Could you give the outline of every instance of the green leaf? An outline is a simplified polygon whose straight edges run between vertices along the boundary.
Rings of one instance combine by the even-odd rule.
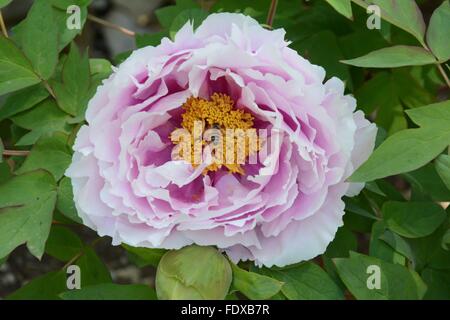
[[[155,11],[155,15],[163,28],[168,29],[170,28],[174,20],[182,11],[194,8],[199,8],[198,4],[192,0],[177,0],[176,5],[168,6],[159,9]]]
[[[153,289],[146,285],[136,284],[130,285],[108,284],[102,284],[98,285],[90,286],[77,290],[67,291],[60,294],[60,297],[64,300],[156,300],[156,294]]]
[[[421,12],[415,0],[371,0],[368,2],[379,6],[381,10],[380,14],[382,19],[383,19],[415,36],[421,44],[424,44],[424,39],[426,26]],[[364,6],[367,7],[368,3]],[[360,1],[357,2],[359,5]]]
[[[398,190],[394,187],[394,185],[384,180],[380,180],[375,183],[380,187],[380,188],[385,195],[386,195],[387,199],[400,201],[404,201],[405,199],[404,195]]]
[[[425,237],[433,233],[443,222],[447,216],[442,207],[435,203],[431,202],[403,202],[389,201],[384,204],[382,209],[384,219],[389,229],[404,237],[413,238]]]
[[[256,273],[247,271],[238,267],[236,264],[230,263],[232,268],[233,274],[232,286],[243,294],[247,297],[252,300],[264,300],[269,299],[280,291],[283,285],[283,283],[275,279]]]
[[[218,0],[214,2],[211,11],[216,12],[236,12],[246,14],[252,13],[251,17],[259,17],[263,16],[264,22],[267,14],[267,11],[270,5],[271,0],[248,0],[244,1],[238,0]],[[292,3],[292,1],[279,1],[277,9],[277,17],[285,12],[288,6],[292,11],[299,8],[298,3]]]
[[[239,300],[239,296],[238,298],[237,295],[234,293],[229,293],[225,298],[224,300]]]
[[[48,91],[41,85],[38,85],[20,90],[8,96],[5,102],[0,108],[0,121],[10,117],[16,114],[27,110],[33,107],[47,98],[49,95]]]
[[[68,228],[56,225],[51,228],[50,234],[46,244],[45,252],[51,256],[61,261],[66,262],[73,258],[77,254],[83,249],[83,243],[79,237],[72,231]]]
[[[2,140],[0,136],[0,164],[4,163],[3,162],[3,159],[4,145]]]
[[[136,35],[135,39],[137,48],[142,48],[148,46],[156,46],[160,44],[162,39],[163,38],[167,36],[168,36],[167,32],[161,31],[162,32],[158,32],[150,34],[136,34]]]
[[[0,0],[0,8],[6,7],[8,5],[13,1],[11,0]]]
[[[435,166],[436,170],[442,180],[445,184],[448,189],[450,190],[450,156],[448,155],[441,155],[436,159]]]
[[[351,4],[351,0],[326,0],[335,10],[344,16],[348,18],[353,20],[353,16]]]
[[[332,260],[328,255],[325,254],[321,257],[323,268],[330,277],[339,287],[341,291],[345,293],[346,289],[346,288],[344,284],[337,273],[337,270]]]
[[[67,28],[67,20],[69,16],[67,13],[67,6],[61,6],[64,8],[54,8],[53,13],[55,21],[59,35],[58,47],[58,51],[62,51],[67,45],[71,43],[74,38],[78,35],[82,33],[83,28],[87,20],[88,11],[86,1],[80,0],[78,5],[80,8],[80,29],[71,29]],[[55,3],[59,3],[59,0],[54,0],[53,6],[59,6]],[[72,0],[66,0],[72,4],[77,4]]]
[[[112,66],[111,62],[105,59],[93,58],[94,59],[89,59],[89,68],[91,72],[91,74],[100,74],[105,75],[105,77],[109,76],[112,72]]]
[[[308,262],[298,265],[279,270],[275,269],[262,269],[263,273],[285,283],[282,288],[282,292],[289,300],[332,300],[343,299],[343,293],[339,287],[324,270],[317,265],[311,262]]]
[[[68,7],[72,5],[76,5],[80,7],[86,7],[93,1],[91,0],[49,0],[50,3],[54,6],[62,10],[67,10]]]
[[[80,29],[71,29],[67,28],[67,19],[70,17],[67,13],[67,7],[59,8],[58,9],[59,0],[51,0],[53,1],[52,5],[53,17],[54,18],[56,34],[58,34],[58,52],[62,51],[77,35],[81,34],[84,25],[87,19],[87,7],[80,5]],[[25,29],[25,25],[26,19],[21,22],[12,28],[13,32],[12,37],[15,42],[20,44],[24,42]],[[75,1],[68,0],[74,4]],[[60,7],[64,6],[59,5]]]
[[[22,40],[21,44],[25,54],[31,61],[35,71],[45,80],[49,79],[52,75],[58,62],[58,37],[57,26],[55,22],[52,6],[47,0],[35,0],[32,7],[29,11],[24,23],[23,28]]]
[[[139,247],[134,247],[124,244],[121,245],[127,250],[129,259],[140,268],[147,266],[157,267],[162,257],[168,250],[162,249],[155,249]]]
[[[76,223],[72,220],[63,215],[62,213],[57,210],[55,210],[53,218],[53,224],[60,225],[72,226],[76,226]]]
[[[335,76],[347,82],[350,87],[352,86],[352,82],[349,69],[346,65],[339,63],[339,60],[343,59],[344,57],[338,44],[336,35],[330,31],[322,31],[308,38],[293,43],[291,47],[299,52],[303,56],[309,59],[312,63],[317,64],[325,68],[327,72],[327,76],[330,77]]]
[[[436,270],[430,268],[426,268],[422,273],[422,277],[426,284],[428,288],[424,299],[429,300],[450,300],[450,273]]]
[[[386,225],[384,221],[379,221],[373,224],[370,236],[370,241],[369,252],[370,256],[378,258],[388,262],[402,265],[406,264],[405,256],[396,251],[393,247],[380,238],[386,233]]]
[[[420,271],[426,268],[431,268],[439,270],[446,270],[450,269],[450,251],[446,251],[442,246],[442,242],[443,238],[450,226],[449,220],[447,221],[439,227],[434,233],[426,237],[410,239],[408,241],[414,254],[415,269]]]
[[[0,95],[19,90],[31,86],[40,82],[39,77],[34,73],[33,68],[30,62],[14,44],[8,39],[0,35]]]
[[[12,177],[11,169],[7,161],[2,161],[4,162],[0,162],[0,181],[5,181]]]
[[[355,182],[365,182],[397,174],[415,170],[425,165],[436,157],[449,145],[450,137],[450,100],[444,102],[418,108],[408,110],[407,113],[412,120],[422,128],[417,129],[410,129],[398,132],[387,139],[355,173],[351,176],[349,180]]]
[[[85,246],[81,252],[81,257],[74,264],[78,265],[80,269],[81,277],[81,287],[83,288],[87,286],[106,283],[111,283],[112,281],[111,275],[108,269],[96,253],[91,247]]]
[[[29,155],[21,167],[16,172],[20,174],[38,169],[44,169],[53,174],[53,175],[57,181],[61,178],[71,162],[71,156],[70,149],[67,143],[68,136],[61,133],[56,133],[51,136],[44,136],[39,139],[33,147]]]
[[[405,257],[409,259],[410,261],[414,262],[414,256],[411,248],[408,242],[400,236],[388,230],[386,230],[382,236],[379,238],[382,240],[395,250],[397,252],[401,254]]]
[[[35,143],[42,135],[57,132],[70,133],[71,126],[66,123],[71,117],[58,108],[55,101],[52,99],[47,99],[42,102],[32,109],[17,115],[11,118],[11,119],[15,125],[32,131],[25,135],[15,144],[18,145],[30,145]]]
[[[374,215],[371,208],[369,207],[367,203],[362,203],[361,198],[362,197],[355,197],[351,198],[346,198],[345,201],[346,206],[345,207],[345,211],[349,213],[353,213],[362,218],[368,218],[372,220],[378,220],[378,217]]]
[[[88,90],[85,94],[83,103],[78,109],[78,114],[74,117],[70,118],[68,121],[69,124],[79,124],[85,121],[85,115],[87,107],[88,101],[93,97],[96,92],[98,87],[102,84],[103,80],[109,77],[110,73],[107,74],[103,73],[96,73],[91,76],[89,89]]]
[[[367,115],[377,110],[377,116],[375,120],[377,126],[386,129],[389,135],[407,128],[407,124],[399,91],[397,88],[398,81],[395,80],[393,74],[386,72],[381,72],[363,85],[356,93],[358,103]]]
[[[395,123],[401,122],[400,130],[406,129],[407,124],[402,105],[408,108],[415,108],[432,103],[433,99],[428,91],[411,76],[410,72],[402,69],[398,69],[391,72],[382,72],[378,73],[371,79],[363,84],[361,88],[357,90],[355,94],[359,104],[367,115],[377,110],[376,124],[388,130],[389,136],[399,130],[395,127]]]
[[[28,133],[28,131],[27,130],[18,126],[13,123],[12,123],[10,127],[11,137],[11,145],[15,145],[19,139],[22,139],[20,138]],[[18,160],[18,164],[22,163],[25,159],[25,158],[21,157],[23,158],[15,158]]]
[[[131,50],[130,50],[120,53],[113,58],[112,61],[114,65],[119,65],[123,62],[131,55],[133,51]]]
[[[374,223],[374,220],[371,220],[359,215],[355,214],[351,212],[347,212],[345,216],[344,217],[344,224],[346,224],[349,229],[354,232],[369,233],[371,228]]]
[[[423,84],[413,77],[412,72],[406,69],[396,69],[392,71],[392,83],[396,91],[398,98],[403,105],[408,108],[415,108],[424,106],[433,103],[435,100],[430,91],[424,88]],[[421,67],[417,67],[415,68],[421,69]]]
[[[445,0],[434,12],[431,18],[427,32],[427,42],[430,48],[436,57],[442,62],[444,62],[450,59],[450,2],[447,0]]]
[[[389,45],[389,42],[385,40],[381,34],[377,32],[363,28],[360,29],[362,30],[358,30],[338,38],[339,45],[345,57],[361,56],[373,51],[384,48]],[[358,70],[356,71],[362,72],[362,70]]]
[[[42,276],[36,278],[32,280],[21,288],[12,294],[7,297],[7,300],[61,300],[58,296],[61,292],[67,290],[66,283],[66,276],[64,272],[61,271],[57,272],[51,272]]]
[[[36,171],[13,177],[0,185],[0,258],[4,257],[18,246],[25,243],[32,254],[40,259],[44,252],[45,245],[50,229],[52,219],[52,215],[56,200],[56,184],[53,177],[48,173],[44,171]]]
[[[450,251],[450,229],[448,229],[444,234],[442,238],[441,245],[442,248],[447,251]]]
[[[208,13],[201,9],[194,8],[192,9],[184,10],[176,16],[171,25],[169,29],[170,38],[174,38],[176,33],[189,21],[193,24],[195,30],[199,26],[208,15]]]
[[[360,67],[373,68],[392,68],[408,66],[420,66],[437,63],[437,62],[434,56],[426,50],[420,47],[399,45],[392,47],[386,48],[374,51],[364,56],[349,60],[343,60],[340,62],[347,64]]]
[[[412,172],[403,174],[406,180],[411,184],[412,190],[411,199],[415,199],[421,201],[429,201],[429,200],[441,202],[450,201],[450,190],[447,189],[444,183],[439,175],[436,170],[434,163],[430,163],[425,166],[419,169]]]
[[[62,72],[62,83],[58,82],[54,83],[53,86],[59,107],[65,112],[75,116],[83,114],[87,106],[87,103],[90,97],[89,95],[90,79],[90,69],[88,56],[87,54],[81,55],[75,44],[73,44],[64,65]]]
[[[386,129],[388,135],[392,135],[402,130],[406,130],[408,126],[406,117],[404,112],[404,108],[402,106],[399,101],[399,104],[389,107],[389,105],[385,105],[379,109],[376,119],[376,124],[381,127]]]
[[[325,255],[331,258],[338,257],[347,257],[350,251],[355,251],[357,248],[358,242],[357,244],[357,239],[354,233],[344,226],[343,226],[338,229],[334,239],[327,248]]]
[[[437,128],[422,128],[418,129],[410,129],[401,131],[391,136],[378,148],[374,152],[366,162],[354,172],[348,181],[357,182],[363,182],[370,181],[398,174],[415,170],[423,166],[432,160],[444,150],[448,145],[450,137],[450,130],[440,130]]]
[[[363,84],[363,86],[357,90],[355,94],[359,105],[362,110],[367,114],[369,114],[375,111],[384,107],[388,108],[389,111],[395,106],[399,104],[399,100],[393,83],[391,74],[387,72],[381,72],[376,74],[373,78]]]
[[[337,258],[333,259],[338,271],[339,275],[351,293],[359,300],[414,300],[421,299],[425,293],[426,289],[426,285],[417,273],[400,265],[389,263],[379,259],[352,252],[350,258]],[[368,286],[369,277],[371,276],[369,266],[376,266],[380,268],[380,274],[381,278],[380,285],[380,289],[369,289]]]
[[[82,223],[81,219],[78,215],[74,202],[74,198],[70,178],[63,177],[60,182],[58,188],[58,194],[56,207],[58,211],[60,211],[63,215],[72,220],[78,223]]]
[[[442,102],[419,108],[412,109],[406,111],[409,117],[417,124],[424,127],[437,128],[444,130],[448,130],[450,126],[450,100]]]

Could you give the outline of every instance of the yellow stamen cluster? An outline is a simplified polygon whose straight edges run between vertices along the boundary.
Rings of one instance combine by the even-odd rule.
[[[249,129],[253,127],[253,116],[245,111],[234,109],[234,101],[227,95],[219,93],[214,93],[209,100],[191,97],[186,101],[182,107],[186,110],[182,117],[182,127],[192,132],[195,121],[201,121],[210,126],[217,125],[223,128],[234,129]]]
[[[212,162],[202,173],[206,174],[210,171],[216,171],[222,168],[222,166],[226,167],[230,173],[234,173],[245,174],[244,170],[241,166],[243,160],[247,159],[251,155],[256,153],[260,148],[260,144],[256,135],[256,131],[253,127],[253,116],[248,112],[234,108],[234,101],[227,95],[219,93],[214,93],[209,100],[191,97],[184,103],[182,107],[185,111],[182,115],[182,119],[181,126],[189,132],[191,138],[190,145],[190,155],[183,151],[182,147],[176,157],[188,161],[195,167],[199,166],[193,159],[201,159],[201,149],[197,147],[199,142],[195,138],[200,136],[201,141],[200,146],[215,144],[214,152]],[[205,135],[200,135],[211,129],[220,131],[220,140],[205,139]],[[184,141],[182,137],[174,135],[175,130],[171,136],[172,142],[177,145]],[[199,129],[198,123],[202,123]],[[200,129],[201,132],[193,132]]]

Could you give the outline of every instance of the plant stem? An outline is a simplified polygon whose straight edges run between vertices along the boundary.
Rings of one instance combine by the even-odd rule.
[[[76,261],[81,257],[84,255],[84,251],[83,250],[81,251],[68,261],[62,268],[62,270],[65,270]]]
[[[437,64],[437,67],[442,75],[448,87],[450,88],[450,80],[443,67],[439,64]],[[368,6],[369,5],[362,0],[352,0],[354,3],[366,9]],[[428,47],[422,39],[420,42],[423,47],[432,54],[434,54],[432,52]],[[395,24],[390,19],[386,19],[386,16],[382,14],[383,19],[387,21],[392,24]]]
[[[4,150],[3,153],[4,156],[25,156],[29,155],[30,151],[22,150]]]
[[[130,30],[112,23],[97,17],[90,14],[88,14],[88,20],[89,20],[104,26],[107,27],[111,28],[123,33],[124,34],[131,37],[134,37],[136,33]]]
[[[8,34],[6,26],[1,12],[0,10],[0,27],[3,34],[6,38],[8,38]]]
[[[47,81],[43,80],[42,79],[44,86],[53,98],[56,100],[56,96],[53,90]]]
[[[450,88],[450,80],[445,70],[440,63],[437,63],[436,65],[444,80],[448,87]],[[434,56],[435,56],[436,60],[438,60],[438,59],[433,53],[429,47],[427,45],[423,44],[423,48],[428,51],[428,52]]]
[[[444,69],[441,64],[437,64],[437,66],[445,81],[448,87],[450,88],[450,80]]]
[[[277,8],[278,2],[278,0],[272,0],[271,3],[268,13],[267,20],[266,19],[266,24],[271,27],[272,27],[273,23]]]
[[[85,252],[83,248],[82,250],[73,257],[63,266],[61,270],[65,270],[66,269],[71,265],[85,254]],[[100,237],[91,242],[90,246],[93,248],[95,247],[97,243],[104,239]]]

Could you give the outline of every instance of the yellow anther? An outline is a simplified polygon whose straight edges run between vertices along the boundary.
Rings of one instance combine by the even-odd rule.
[[[241,166],[243,160],[247,159],[251,155],[256,153],[260,148],[260,144],[256,135],[256,131],[253,127],[254,123],[254,119],[252,115],[246,111],[234,108],[234,101],[227,95],[219,93],[214,93],[209,100],[191,97],[184,103],[182,107],[185,111],[182,115],[182,119],[181,126],[189,132],[191,138],[190,145],[187,149],[191,151],[188,155],[185,148],[181,148],[176,157],[190,162],[196,168],[199,164],[195,160],[201,159],[201,150],[198,146],[214,146],[213,157],[212,163],[203,171],[204,175],[210,171],[216,171],[225,166],[230,173],[234,173],[245,174],[244,170]],[[174,144],[189,143],[178,136],[174,134],[175,130],[171,135],[171,139]],[[217,135],[213,134],[209,136],[204,133],[216,129]]]

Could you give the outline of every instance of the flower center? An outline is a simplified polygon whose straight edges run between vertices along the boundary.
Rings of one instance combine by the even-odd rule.
[[[181,127],[171,133],[171,140],[176,146],[171,155],[177,160],[183,159],[189,162],[196,168],[203,160],[202,153],[203,148],[208,148],[210,156],[207,166],[202,173],[206,174],[210,171],[217,171],[224,167],[231,173],[245,174],[242,166],[250,156],[255,155],[260,148],[260,142],[253,127],[255,118],[249,113],[234,107],[234,101],[227,95],[219,93],[214,93],[209,100],[191,97],[181,106],[185,111],[182,116]]]

